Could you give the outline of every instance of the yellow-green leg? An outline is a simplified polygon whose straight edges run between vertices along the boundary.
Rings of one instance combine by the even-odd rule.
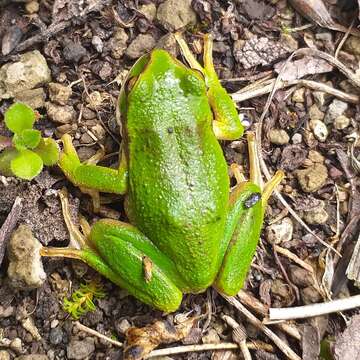
[[[261,178],[260,169],[256,153],[256,142],[253,134],[248,134],[248,139],[250,174],[250,181],[239,183],[232,192],[230,198],[230,208],[227,221],[224,239],[221,248],[221,252],[223,256],[223,261],[217,278],[215,282],[214,287],[221,292],[231,296],[235,295],[242,287],[251,264],[259,239],[263,222],[264,215],[268,200],[273,190],[281,181],[284,175],[282,171],[278,171],[270,181],[265,186],[263,190],[261,188]]]
[[[103,152],[99,152],[92,158],[85,163],[81,163],[72,142],[71,137],[66,133],[62,138],[63,146],[63,150],[60,155],[59,166],[67,177],[74,185],[79,187],[83,192],[88,194],[93,198],[94,210],[98,212],[100,204],[99,192],[105,192],[119,194],[125,194],[127,187],[127,166],[125,157],[121,151],[121,155],[119,169],[114,169],[95,165],[99,160],[103,154]]]
[[[240,138],[244,131],[240,116],[238,115],[236,107],[230,96],[220,83],[213,64],[212,55],[213,42],[210,35],[205,35],[204,40],[204,54],[203,58],[204,64],[203,68],[196,59],[179,33],[178,32],[175,36],[178,43],[184,56],[191,68],[198,70],[204,75],[205,81],[208,88],[208,93],[209,103],[214,114],[213,129],[216,137],[221,140],[234,140]]]

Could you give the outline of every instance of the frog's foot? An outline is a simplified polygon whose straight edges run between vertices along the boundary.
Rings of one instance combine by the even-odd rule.
[[[264,185],[262,179],[259,160],[257,147],[255,133],[249,132],[247,135],[248,147],[249,159],[250,177],[250,181],[258,186],[261,190],[262,204],[264,209],[272,193],[276,187],[281,182],[284,177],[284,172],[280,170],[276,171],[275,175]]]
[[[74,224],[71,218],[68,198],[66,189],[64,187],[59,193],[60,200],[61,202],[63,215],[66,226],[70,236],[70,239],[68,247],[63,248],[43,247],[40,251],[41,256],[54,257],[64,257],[82,260],[82,250],[84,249],[91,248],[91,244],[88,239],[89,233],[89,225],[85,219],[81,217],[80,220],[80,225],[83,232]]]
[[[99,211],[100,205],[100,201],[99,192],[106,192],[118,194],[125,194],[127,183],[127,170],[125,156],[121,156],[119,169],[114,169],[95,165],[104,156],[104,152],[102,149],[86,162],[81,163],[80,160],[72,143],[71,137],[66,133],[62,138],[63,146],[63,150],[60,155],[59,164],[60,167],[66,176],[72,183],[80,188],[83,192],[88,194],[92,197],[95,211]]]
[[[213,129],[216,137],[221,140],[234,140],[239,138],[242,136],[244,129],[241,121],[241,117],[238,115],[236,107],[230,96],[222,86],[219,80],[214,67],[212,55],[213,43],[211,36],[208,34],[204,36],[204,53],[203,58],[204,68],[200,65],[180,34],[176,32],[175,37],[180,47],[182,53],[191,68],[198,70],[203,74],[208,90],[209,103],[214,114]]]

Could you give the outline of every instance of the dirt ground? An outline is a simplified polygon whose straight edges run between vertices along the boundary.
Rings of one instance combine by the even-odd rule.
[[[41,114],[35,126],[46,136],[59,140],[65,132],[71,135],[81,160],[90,159],[102,145],[107,154],[100,164],[116,167],[121,139],[115,113],[120,86],[136,59],[158,46],[183,60],[173,33],[181,30],[192,51],[201,59],[204,34],[211,33],[214,40],[214,64],[222,83],[236,102],[247,131],[257,131],[262,157],[262,172],[266,176],[281,168],[286,175],[278,189],[283,198],[273,196],[269,201],[261,239],[242,294],[238,298],[258,319],[263,320],[269,307],[276,308],[305,305],[359,294],[356,286],[359,262],[357,258],[358,220],[360,216],[359,177],[359,108],[360,68],[359,5],[357,1],[327,0],[227,0],[153,0],[42,0],[22,1],[0,0],[0,135],[11,136],[4,126],[3,114],[14,101],[26,102]],[[114,340],[125,342],[128,327],[141,327],[160,321],[174,327],[182,313],[201,317],[184,338],[170,345],[160,344],[163,348],[183,345],[236,343],[238,338],[228,317],[244,327],[252,359],[297,359],[283,353],[286,346],[303,359],[356,359],[360,351],[358,317],[355,310],[291,322],[292,332],[275,325],[269,325],[285,346],[277,346],[238,309],[212,289],[202,294],[185,296],[180,309],[174,314],[164,314],[141,303],[85,265],[75,260],[48,258],[42,260],[44,273],[19,283],[7,271],[12,261],[8,247],[11,231],[20,224],[26,224],[30,232],[42,245],[66,246],[69,241],[57,192],[64,186],[68,188],[73,218],[80,213],[92,223],[103,216],[126,221],[122,197],[107,196],[99,214],[94,214],[89,197],[68,182],[58,167],[50,167],[30,182],[0,175],[0,360],[17,359],[125,359],[123,349],[80,328],[63,306],[64,300],[87,281],[97,280],[105,296],[94,300],[95,310],[79,317],[80,323]],[[246,136],[238,140],[221,142],[228,164],[237,163],[248,177]],[[244,355],[238,350],[187,352],[176,356],[170,352],[160,359],[239,359]],[[13,207],[19,197],[22,205]],[[256,310],[255,298],[261,303]],[[274,85],[279,89],[271,94]]]

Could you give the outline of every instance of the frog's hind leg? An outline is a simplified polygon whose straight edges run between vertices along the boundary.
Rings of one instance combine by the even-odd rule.
[[[250,171],[250,181],[241,181],[233,190],[230,196],[229,207],[230,207],[226,225],[225,234],[221,248],[221,253],[223,260],[219,273],[214,285],[219,291],[231,296],[236,294],[242,287],[251,264],[259,239],[263,222],[264,215],[268,199],[274,189],[281,181],[284,175],[282,171],[278,171],[262,190],[262,184],[259,164],[256,151],[256,143],[254,135],[250,133],[247,138],[248,140]],[[241,180],[241,176],[237,175],[237,179]]]
[[[60,257],[66,257],[81,260],[86,263],[111,281],[126,290],[141,301],[164,311],[169,312],[176,310],[180,305],[182,298],[182,290],[186,290],[186,286],[172,261],[159,251],[152,242],[134,227],[129,224],[109,219],[99,220],[91,229],[84,219],[80,220],[82,231],[71,221],[67,196],[65,191],[61,191],[60,196],[64,217],[70,236],[70,243],[68,248],[61,248],[43,247],[40,251],[41,256]]]
[[[71,137],[66,133],[62,138],[63,146],[63,150],[60,155],[59,165],[68,179],[75,185],[79,187],[85,193],[89,194],[93,199],[94,209],[96,212],[99,210],[100,204],[99,192],[106,192],[118,194],[123,194],[126,192],[127,184],[127,169],[126,160],[122,151],[121,154],[119,169],[114,169],[96,165],[103,155],[103,152],[99,152],[85,163],[81,163],[80,160],[72,143]]]

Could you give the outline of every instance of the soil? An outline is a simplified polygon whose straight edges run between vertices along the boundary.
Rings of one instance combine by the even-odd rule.
[[[107,155],[100,165],[116,167],[121,139],[116,118],[116,109],[120,86],[128,71],[138,58],[155,47],[161,47],[182,59],[172,32],[181,29],[192,51],[201,59],[203,34],[211,33],[214,39],[214,63],[220,79],[230,94],[255,84],[261,89],[283,71],[289,81],[302,78],[340,90],[344,95],[337,96],[300,83],[277,90],[263,122],[261,142],[263,159],[271,174],[281,168],[287,176],[278,189],[294,211],[312,229],[313,235],[294,219],[275,195],[270,199],[260,243],[244,288],[267,307],[298,306],[326,300],[330,293],[332,297],[356,295],[360,291],[344,274],[357,240],[359,208],[358,173],[360,169],[358,155],[359,87],[333,63],[310,56],[303,62],[293,62],[290,70],[281,70],[283,63],[294,50],[305,47],[313,47],[333,56],[340,45],[337,57],[351,73],[359,73],[360,38],[327,28],[311,12],[307,20],[291,7],[292,1],[280,0],[216,1],[196,0],[161,1],[139,0],[50,0],[0,1],[0,135],[9,136],[2,119],[7,108],[16,100],[30,103],[41,115],[35,126],[45,135],[58,140],[65,132],[71,135],[81,160],[89,159],[103,146]],[[84,325],[121,342],[126,339],[125,332],[130,326],[142,327],[161,319],[173,323],[177,315],[190,312],[194,315],[206,314],[183,340],[169,345],[233,342],[232,329],[223,319],[224,313],[244,326],[249,341],[272,342],[212,288],[201,294],[185,296],[180,309],[174,314],[164,314],[138,301],[77,260],[43,258],[46,280],[38,289],[15,289],[7,273],[9,259],[7,250],[1,265],[1,256],[11,235],[4,230],[6,219],[16,217],[16,224],[27,224],[42,245],[66,246],[69,238],[62,215],[57,191],[65,186],[69,191],[72,214],[75,220],[80,212],[92,223],[103,216],[126,221],[122,198],[104,195],[104,204],[99,214],[93,214],[90,198],[72,185],[56,167],[46,169],[31,182],[0,176],[0,239],[0,359],[122,359],[124,350],[79,329],[63,307],[64,299],[87,281],[98,278],[107,296],[94,300],[95,310],[82,315],[79,320]],[[303,359],[319,359],[320,347],[337,348],[334,339],[347,327],[343,317],[334,313],[317,319],[307,319],[294,323],[303,338],[301,342],[281,332],[280,337]],[[23,82],[16,91],[10,91],[1,72],[1,66],[22,61],[20,55],[37,49],[45,59],[52,81],[42,79],[31,89]],[[248,130],[254,130],[266,105],[268,92],[249,92],[237,105]],[[329,1],[328,9],[333,19],[347,28],[358,13],[357,1]],[[238,163],[247,175],[246,137],[235,141],[221,141],[227,163]],[[239,351],[205,351],[173,355],[162,359],[239,359]],[[259,348],[251,351],[254,359],[285,359],[283,354],[276,346],[272,353]],[[17,196],[22,199],[21,211],[15,214],[10,212]],[[314,234],[344,255],[341,259],[319,241]],[[302,260],[314,268],[314,277],[300,264]],[[342,348],[334,352],[336,359],[348,339],[342,339]],[[349,311],[343,316],[349,318],[357,311]],[[27,318],[32,325],[23,325]]]

